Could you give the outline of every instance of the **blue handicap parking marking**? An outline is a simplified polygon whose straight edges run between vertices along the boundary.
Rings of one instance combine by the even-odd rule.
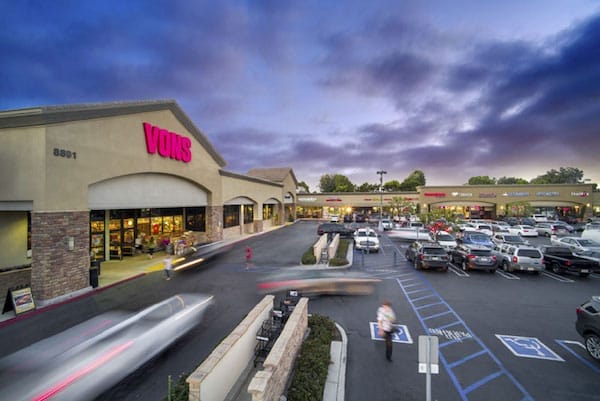
[[[401,343],[412,344],[413,342],[412,338],[408,329],[406,325],[395,324],[396,331],[392,335],[392,342]],[[377,322],[369,322],[371,335],[372,340],[382,341],[385,339],[379,335],[378,326]]]
[[[502,335],[496,334],[496,337],[515,355],[521,357],[560,361],[565,361],[560,356],[553,351],[538,339],[533,337],[527,337],[507,335]]]

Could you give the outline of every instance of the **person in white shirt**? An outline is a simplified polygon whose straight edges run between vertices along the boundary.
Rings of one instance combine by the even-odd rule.
[[[377,318],[379,334],[380,336],[384,337],[385,341],[386,349],[386,358],[388,361],[392,361],[392,336],[394,329],[393,325],[396,321],[396,317],[395,313],[391,307],[390,301],[386,300],[382,304],[377,311]]]
[[[170,254],[167,254],[163,262],[164,264],[164,268],[166,279],[166,280],[170,280],[171,276],[172,264],[172,258]]]

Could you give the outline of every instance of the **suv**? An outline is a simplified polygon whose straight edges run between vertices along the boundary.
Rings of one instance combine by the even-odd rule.
[[[340,237],[347,238],[351,238],[355,230],[345,227],[344,225],[335,223],[324,223],[319,225],[317,229],[317,233],[319,236],[325,234],[330,234],[334,235],[336,234],[340,234]]]
[[[472,269],[485,270],[494,273],[497,266],[497,257],[490,248],[484,246],[472,244],[463,244],[458,245],[451,253],[451,259],[453,263],[461,266],[464,271]]]
[[[377,234],[373,229],[367,228],[361,228],[356,230],[354,234],[354,248],[358,250],[363,250],[367,252],[372,252],[370,251],[379,252],[379,240]]]
[[[552,223],[539,223],[535,225],[535,229],[538,233],[538,235],[542,236],[551,237],[552,235],[563,236],[570,234],[565,225]]]
[[[520,245],[528,245],[530,244],[519,235],[508,233],[497,233],[493,236],[492,241],[498,246],[505,244]]]
[[[498,252],[499,258],[498,265],[501,266],[504,271],[509,272],[516,270],[533,272],[538,274],[545,269],[544,264],[543,255],[539,249],[531,246],[520,246],[509,244],[504,244],[499,246]]]
[[[440,245],[434,242],[428,242],[414,241],[407,249],[405,253],[406,259],[414,263],[414,267],[416,270],[423,269],[438,269],[442,271],[447,271],[448,269],[449,258],[445,249]]]
[[[494,243],[489,236],[481,232],[471,231],[464,231],[460,237],[457,237],[457,242],[468,245],[472,244],[473,245],[477,245],[484,246],[490,249],[494,248]]]
[[[591,357],[597,361],[600,361],[600,296],[592,296],[591,299],[580,306],[576,309],[577,319],[575,325],[576,330],[584,339],[585,347]]]

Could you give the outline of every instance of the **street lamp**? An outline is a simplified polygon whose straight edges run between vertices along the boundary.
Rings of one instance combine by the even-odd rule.
[[[383,229],[382,222],[382,217],[383,197],[383,186],[382,188],[383,180],[383,175],[388,173],[386,172],[388,171],[380,170],[376,173],[380,175],[380,214],[379,223],[378,227],[380,231]]]

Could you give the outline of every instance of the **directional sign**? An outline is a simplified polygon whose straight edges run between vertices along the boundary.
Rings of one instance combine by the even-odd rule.
[[[507,335],[502,335],[496,334],[496,337],[515,355],[521,357],[561,361],[565,362],[563,359],[538,339],[538,338]]]
[[[406,325],[401,325],[395,324],[397,325],[393,325],[396,330],[392,335],[392,342],[412,344],[413,341],[409,332]],[[384,341],[383,337],[379,335],[377,322],[369,322],[371,335],[372,340]]]

